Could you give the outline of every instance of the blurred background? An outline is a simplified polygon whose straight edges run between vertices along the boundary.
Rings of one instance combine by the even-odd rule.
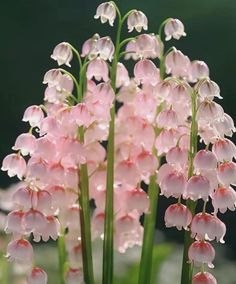
[[[21,133],[27,130],[27,126],[21,121],[23,113],[26,107],[33,104],[41,104],[43,97],[44,87],[42,83],[43,76],[47,70],[56,66],[55,62],[50,59],[50,54],[57,43],[64,41],[70,42],[80,50],[81,44],[95,33],[114,36],[114,29],[107,25],[102,25],[93,18],[97,6],[101,1],[63,0],[42,0],[38,1],[28,0],[0,0],[0,33],[1,37],[0,52],[0,80],[1,84],[0,93],[1,102],[0,107],[0,123],[1,127],[0,156],[1,161],[6,154],[10,153],[16,137]],[[133,8],[141,10],[149,17],[149,32],[157,32],[161,22],[168,17],[179,18],[185,25],[187,36],[179,41],[174,41],[170,43],[180,49],[193,60],[195,59],[204,60],[210,68],[211,78],[218,83],[221,89],[221,94],[224,98],[222,103],[225,111],[236,120],[235,68],[236,64],[236,0],[230,0],[177,0],[121,0],[115,1],[123,13]],[[227,233],[226,240],[227,246],[221,247],[221,258],[217,258],[217,275],[229,275],[233,273],[234,277],[228,282],[224,277],[220,284],[236,284],[236,277],[234,273],[236,254],[236,225],[234,213],[229,212],[219,217],[227,224]],[[169,259],[175,264],[178,259],[178,250],[183,235],[175,230],[163,230],[163,213],[168,201],[162,199],[159,207],[157,229],[158,227],[157,241],[167,240],[177,244]],[[0,172],[0,188],[7,188],[14,180],[10,180],[5,173]],[[162,284],[175,282],[167,282],[166,276],[158,283]],[[128,34],[124,28],[124,36]],[[52,284],[57,283],[51,280]]]

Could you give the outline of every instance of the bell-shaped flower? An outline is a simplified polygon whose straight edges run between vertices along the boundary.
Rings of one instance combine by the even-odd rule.
[[[23,210],[25,211],[29,210],[32,206],[32,196],[33,192],[32,192],[31,188],[27,187],[21,187],[16,191],[14,192],[12,196],[12,200],[14,204],[19,210]]]
[[[193,163],[195,172],[200,172],[200,174],[202,170],[213,170],[217,168],[217,159],[215,155],[210,151],[206,150],[201,150],[199,151],[198,151],[194,158],[194,159]]]
[[[190,71],[190,73],[189,78],[190,82],[197,82],[199,80],[204,79],[209,77],[209,69],[207,65],[204,61],[195,60],[191,62]],[[204,94],[204,91],[203,92]]]
[[[116,8],[112,1],[108,2],[105,2],[101,4],[97,7],[96,14],[94,17],[96,19],[100,18],[101,19],[101,23],[106,23],[108,21],[111,26],[113,26],[115,18],[116,18]]]
[[[43,231],[39,232],[35,232],[34,235],[34,239],[35,237],[36,241],[39,241],[41,237],[44,242],[46,242],[48,241],[50,237],[51,237],[55,242],[60,234],[60,224],[57,218],[53,216],[46,216],[47,222],[45,226]]]
[[[135,80],[140,84],[140,83],[145,84],[150,84],[153,86],[154,86],[159,82],[160,78],[159,70],[152,61],[151,61],[147,59],[144,59],[139,61],[135,64],[134,71]]]
[[[77,269],[70,268],[67,272],[65,276],[66,284],[83,284],[84,282],[83,273],[82,269],[78,269],[76,268]]]
[[[80,103],[72,107],[71,111],[71,115],[73,119],[74,119],[76,123],[79,127],[82,126],[88,127],[92,122],[92,118],[87,106],[85,103]]]
[[[38,267],[33,267],[33,268],[29,274],[28,273],[27,279],[27,283],[30,284],[47,284],[48,278],[47,273],[42,269]]]
[[[212,147],[212,151],[215,155],[216,156],[218,161],[222,162],[226,161],[230,161],[234,158],[236,157],[236,147],[234,143],[228,139],[224,138],[226,139],[220,139],[215,142]]]
[[[29,122],[29,123],[32,127],[39,126],[41,121],[43,120],[44,116],[44,114],[42,110],[39,106],[35,105],[32,105],[26,109],[24,113],[22,121],[23,120],[25,122]]]
[[[36,194],[36,204],[35,208],[43,213],[47,215],[52,213],[52,197],[50,193],[46,190],[38,190]]]
[[[164,27],[164,31],[166,36],[165,39],[167,41],[171,39],[172,37],[177,40],[181,38],[179,37],[186,36],[186,33],[184,31],[184,26],[182,22],[180,20],[171,18],[167,20],[166,23]]]
[[[130,40],[127,44],[125,49],[126,53],[124,57],[125,60],[134,59],[132,60],[137,60],[141,57],[137,54],[136,40],[134,39],[132,40]]]
[[[161,194],[166,196],[168,198],[171,196],[178,198],[182,196],[185,192],[186,186],[186,178],[182,173],[177,171],[173,171],[165,176],[162,180],[160,186],[161,190]]]
[[[14,238],[18,239],[19,238],[24,234],[23,219],[24,214],[22,211],[18,211],[17,210],[10,212],[7,216],[5,230],[6,233],[12,233]]]
[[[9,243],[7,247],[7,253],[6,257],[7,257],[9,261],[15,261],[19,263],[24,263],[28,265],[32,263],[33,259],[33,248],[29,241],[28,241],[25,239],[17,239],[19,240],[14,240]]]
[[[184,196],[186,199],[188,198],[195,201],[199,199],[204,199],[202,200],[206,201],[209,199],[209,195],[211,194],[213,190],[211,187],[211,186],[210,182],[208,178],[202,175],[195,175],[190,178],[187,183],[186,192]]]
[[[89,62],[87,69],[86,75],[88,80],[91,80],[93,77],[98,81],[104,80],[106,83],[109,79],[109,71],[107,63],[102,59],[98,57]]]
[[[172,148],[176,146],[179,138],[180,136],[180,132],[179,134],[178,130],[172,128],[170,129],[163,129],[160,134],[156,139],[155,144],[156,150],[157,148],[158,155],[160,155],[164,153],[166,153]]]
[[[217,170],[217,176],[220,183],[221,184],[227,187],[232,184],[233,185],[235,185],[236,183],[236,164],[233,162],[226,162],[221,164],[220,164]]]
[[[117,182],[125,183],[127,184],[136,186],[140,180],[140,174],[137,166],[135,162],[130,160],[123,160],[118,164],[116,165],[115,172],[115,178]]]
[[[131,232],[135,232],[138,226],[139,228],[140,224],[139,219],[139,214],[138,214],[134,212],[132,213],[118,213],[118,214],[115,218],[115,230],[120,234],[125,234]]]
[[[173,128],[177,128],[178,124],[178,117],[176,112],[172,109],[167,109],[169,110],[164,110],[159,113],[156,119],[156,121],[158,128],[164,128],[168,129]]]
[[[216,97],[220,99],[222,99],[222,97],[220,95],[220,89],[218,85],[213,81],[208,78],[206,78],[202,80],[196,85],[196,88],[199,94],[202,99],[206,99],[213,100],[215,96]]]
[[[227,187],[221,187],[217,189],[216,189],[214,193],[212,195],[212,204],[214,208],[214,212],[217,213],[219,210],[221,213],[225,213],[227,210],[228,209],[232,211],[234,211],[236,206],[236,193],[234,189],[230,187],[226,188]]]
[[[100,38],[99,34],[94,34],[92,38],[90,38],[83,43],[81,57],[85,57],[85,56],[89,55],[90,60],[94,59],[95,56],[96,58],[96,54],[90,54],[91,51],[95,49],[96,43],[99,38]]]
[[[183,149],[178,146],[172,148],[167,152],[166,157],[167,163],[174,167],[177,170],[184,169],[187,164],[188,160],[188,153],[187,149]]]
[[[151,34],[142,34],[136,37],[136,42],[134,47],[135,49],[134,50],[139,57],[142,58],[153,58],[153,59],[158,57],[159,59],[162,50],[163,48],[163,46],[161,42],[159,42],[156,36]]]
[[[10,178],[16,175],[19,179],[23,179],[21,178],[25,175],[26,169],[26,163],[24,158],[18,154],[10,154],[6,156],[3,161],[2,164],[1,170],[3,171],[7,171],[7,172]]]
[[[136,211],[136,210],[141,214],[148,212],[149,206],[149,198],[146,192],[140,188],[130,188],[132,189],[127,189],[125,192],[125,199],[129,212]]]
[[[189,209],[184,205],[180,203],[176,203],[178,204],[173,204],[171,205],[166,209],[164,218],[166,227],[168,228],[171,227],[175,227],[179,230],[182,230],[182,228],[186,230],[188,230],[188,226],[190,225],[192,219],[192,215]]]
[[[190,264],[191,263],[193,263],[194,266],[199,267],[203,264],[207,264],[209,268],[214,268],[214,266],[212,263],[215,257],[215,251],[213,247],[209,242],[203,241],[194,241],[189,248],[188,255]]]
[[[166,73],[169,74],[170,74],[171,72],[172,76],[179,77],[187,77],[188,75],[189,70],[190,62],[189,58],[180,51],[175,48],[173,48],[173,50],[169,53],[167,54],[165,62],[166,69]]]
[[[59,208],[63,208],[63,207],[65,204],[66,199],[66,195],[65,190],[63,186],[55,186],[55,185],[48,188],[47,189],[50,194],[51,194],[52,200],[52,207],[53,207],[55,211]]]
[[[224,136],[228,136],[232,137],[233,133],[236,131],[235,125],[234,127],[234,122],[232,118],[232,117],[225,113],[224,112],[224,116],[220,119],[215,121],[214,122],[213,124],[216,129],[218,133],[218,136],[224,138]]]
[[[108,36],[106,36],[98,39],[94,48],[91,52],[90,55],[95,54],[93,55],[97,54],[96,55],[101,57],[101,59],[106,60],[112,61],[113,56],[114,54],[115,48],[113,43],[110,37]]]
[[[207,122],[211,122],[215,120],[222,119],[224,114],[224,110],[223,110],[222,106],[213,101],[209,100],[205,100],[199,105],[197,113],[197,120],[202,120]]]
[[[217,284],[217,280],[216,279],[211,273],[207,272],[200,272],[195,275],[194,276],[192,280],[192,284]]]
[[[22,155],[25,156],[34,152],[36,144],[36,140],[35,136],[29,133],[23,133],[18,136],[15,142],[15,145],[11,148],[14,150],[20,150]]]
[[[23,220],[25,228],[25,231],[29,233],[32,232],[40,233],[44,232],[47,222],[46,218],[43,213],[39,211],[34,209],[31,209],[25,213],[24,216]]]
[[[116,87],[119,88],[123,86],[128,86],[130,84],[130,80],[128,71],[124,65],[122,63],[118,62],[117,66],[116,83]]]
[[[51,56],[51,58],[57,61],[58,65],[60,66],[64,64],[70,67],[71,67],[70,62],[71,61],[73,57],[73,53],[71,48],[69,44],[70,43],[65,42],[61,42],[63,43],[60,43],[55,47]]]
[[[138,167],[143,177],[147,176],[148,177],[153,174],[157,170],[158,162],[157,158],[151,153],[147,151],[143,151],[137,156],[136,160]]]
[[[224,239],[223,239],[226,233],[226,227],[224,223],[219,219],[215,216],[207,213],[197,213],[193,218],[191,225],[191,236],[197,240],[207,240],[211,241],[215,239],[219,242],[224,243]]]
[[[133,10],[129,15],[127,20],[128,30],[130,32],[131,32],[135,29],[137,32],[141,32],[142,29],[147,30],[148,28],[148,20],[146,16],[143,12],[135,10]]]
[[[48,71],[47,71],[44,76],[43,83],[44,84],[48,84],[49,87],[53,87],[58,85],[61,80],[62,76],[62,74],[60,70],[58,69],[52,69]]]

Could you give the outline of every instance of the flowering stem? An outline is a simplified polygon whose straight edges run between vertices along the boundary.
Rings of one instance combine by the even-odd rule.
[[[66,258],[65,245],[65,238],[64,233],[63,231],[60,237],[59,235],[58,242],[58,248],[59,266],[59,270],[60,284],[65,284],[65,280],[64,276],[65,272],[64,270]]]
[[[139,273],[139,279],[138,284],[149,284],[151,280],[152,262],[153,243],[154,239],[154,234],[156,221],[157,209],[159,190],[159,188],[156,182],[156,174],[155,174],[150,177],[150,181],[148,189],[148,193],[150,202],[150,206],[149,211],[145,216],[144,223],[144,233],[142,249],[142,250]]]
[[[102,284],[113,284],[113,247],[114,219],[114,200],[113,202],[114,194],[113,190],[114,180],[114,145],[115,123],[115,99],[110,112],[109,134],[108,138],[107,159],[107,165],[106,188],[106,192],[105,215],[104,234],[103,251],[103,267]],[[115,93],[116,91],[116,79],[117,65],[119,57],[120,47],[120,41],[122,25],[125,17],[121,17],[119,10],[115,4],[117,10],[119,19],[116,40],[115,52],[111,70],[111,84]]]
[[[193,160],[195,155],[197,151],[197,140],[198,130],[196,118],[197,110],[197,94],[194,90],[191,95],[192,107],[192,120],[190,138],[189,164],[188,178],[190,178],[194,173]],[[182,265],[181,284],[191,284],[192,280],[193,269],[192,265],[188,262],[188,250],[193,241],[190,231],[185,231],[184,244],[183,260]],[[197,204],[198,203],[191,200],[187,200],[186,205],[193,215],[195,214],[195,209]]]

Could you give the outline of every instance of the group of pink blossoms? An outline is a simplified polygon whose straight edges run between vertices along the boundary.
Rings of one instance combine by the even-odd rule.
[[[83,276],[81,258],[80,207],[78,202],[81,165],[87,164],[89,179],[89,193],[96,206],[91,219],[92,238],[103,238],[106,183],[106,150],[103,143],[108,139],[110,111],[115,99],[120,103],[115,122],[115,138],[114,229],[115,249],[122,253],[135,245],[142,245],[143,228],[140,222],[140,216],[149,212],[149,197],[140,185],[149,184],[149,177],[157,172],[157,181],[164,196],[178,199],[177,203],[168,207],[165,213],[165,222],[167,227],[175,227],[191,231],[191,235],[195,240],[189,248],[189,260],[195,267],[201,267],[201,271],[194,276],[191,284],[217,284],[215,277],[204,269],[205,263],[211,268],[216,253],[210,242],[215,239],[222,243],[226,230],[224,223],[217,217],[218,211],[225,213],[227,209],[235,210],[236,202],[236,195],[232,185],[236,184],[236,166],[233,160],[236,156],[236,146],[224,136],[231,136],[235,130],[233,120],[213,98],[221,99],[219,86],[210,79],[208,66],[202,61],[192,61],[178,49],[172,48],[165,56],[164,66],[167,76],[164,80],[154,62],[156,58],[163,60],[164,46],[160,35],[148,34],[141,34],[130,40],[126,46],[125,59],[135,59],[134,75],[130,76],[125,66],[119,62],[117,66],[116,95],[110,84],[109,63],[113,57],[115,49],[110,37],[101,37],[97,34],[85,42],[82,48],[81,57],[85,57],[88,61],[86,72],[86,91],[80,103],[74,96],[74,78],[63,69],[52,69],[45,74],[43,83],[47,85],[44,96],[45,105],[27,107],[22,120],[30,124],[30,132],[21,134],[17,139],[13,148],[16,152],[5,157],[2,168],[11,177],[16,176],[25,183],[13,195],[14,210],[8,214],[5,232],[13,234],[7,249],[7,256],[10,261],[28,263],[31,269],[27,277],[28,284],[47,284],[47,273],[39,267],[32,267],[34,262],[33,247],[27,239],[32,234],[34,242],[54,240],[65,233],[69,267],[65,277],[67,284],[83,283]],[[197,93],[197,134],[200,139],[202,150],[198,151],[193,160],[193,175],[189,176],[189,153],[192,117],[191,93]],[[73,56],[73,47],[64,41],[56,46],[51,57],[60,64],[69,66]],[[165,21],[163,26],[166,40],[173,38],[178,39],[185,34],[183,25],[179,20],[170,18]],[[147,18],[142,12],[134,10],[127,19],[129,32],[147,30]],[[116,16],[116,9],[111,1],[99,5],[95,18],[101,18],[102,23],[108,21],[112,26]],[[187,199],[204,201],[203,211],[194,216],[182,202]],[[78,130],[82,126],[84,130],[84,143],[78,139]],[[206,203],[211,201],[214,210],[211,214],[206,212]],[[159,167],[162,156],[167,162]]]

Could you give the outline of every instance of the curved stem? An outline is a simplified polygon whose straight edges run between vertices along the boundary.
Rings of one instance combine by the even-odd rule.
[[[70,44],[68,42],[68,44],[72,50],[76,55],[79,63],[80,71],[82,68],[82,62],[81,57],[79,53],[76,48],[75,48]]]
[[[188,177],[189,179],[194,173],[193,160],[195,155],[197,151],[197,142],[198,128],[196,119],[197,109],[197,94],[194,90],[191,95],[192,107],[192,120],[190,138],[189,162],[189,166]],[[184,244],[184,248],[182,265],[181,284],[191,284],[192,280],[193,269],[192,265],[188,262],[188,250],[190,245],[192,244],[193,240],[191,237],[191,232],[189,231],[185,231]],[[197,203],[191,200],[187,200],[186,205],[193,215],[195,214],[195,211]]]
[[[71,73],[64,69],[60,68],[59,69],[60,71],[66,74],[71,77],[71,78],[75,84],[78,96],[78,101],[82,101],[82,96],[81,87],[78,82],[77,80]]]

